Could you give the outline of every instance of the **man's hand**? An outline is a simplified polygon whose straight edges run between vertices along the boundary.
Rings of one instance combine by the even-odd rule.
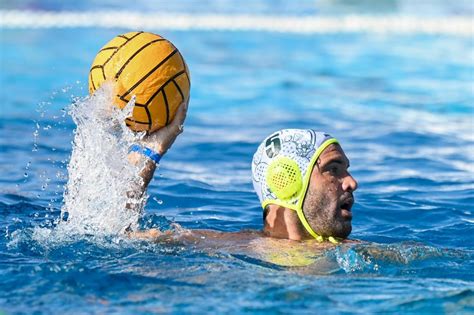
[[[186,117],[188,106],[188,101],[184,101],[178,108],[174,118],[171,123],[150,134],[145,136],[141,141],[143,145],[152,149],[162,156],[163,156],[172,145],[176,139],[183,131],[183,127],[184,121]]]

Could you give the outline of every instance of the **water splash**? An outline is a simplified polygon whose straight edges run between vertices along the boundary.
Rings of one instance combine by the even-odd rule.
[[[138,172],[142,165],[133,165],[127,160],[128,148],[142,137],[144,133],[134,133],[126,126],[124,121],[131,113],[134,103],[134,98],[122,111],[113,105],[113,86],[105,84],[93,96],[78,100],[71,105],[69,113],[77,126],[74,135],[72,155],[68,167],[69,177],[64,195],[64,204],[61,210],[61,218],[66,221],[60,222],[58,228],[82,234],[114,234],[122,232],[128,227],[136,225],[147,196],[146,194],[136,198],[128,198],[128,193],[132,192],[142,183],[142,179],[138,176]]]
[[[392,269],[396,271],[403,269],[403,266],[410,268],[412,264],[424,261],[431,261],[441,257],[459,258],[464,255],[460,252],[454,250],[438,248],[413,242],[404,242],[396,244],[360,244],[353,246],[339,246],[334,250],[329,252],[328,256],[333,258],[344,272],[349,273],[380,273],[381,269],[385,269],[384,273],[390,272],[386,269]]]

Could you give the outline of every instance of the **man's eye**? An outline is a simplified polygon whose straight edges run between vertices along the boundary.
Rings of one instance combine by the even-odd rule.
[[[337,166],[332,166],[334,167],[330,167],[329,172],[333,175],[338,175],[339,171],[339,167]]]

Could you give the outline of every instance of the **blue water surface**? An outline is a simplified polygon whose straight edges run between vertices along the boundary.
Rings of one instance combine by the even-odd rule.
[[[283,128],[311,128],[327,131],[338,138],[351,161],[351,169],[360,186],[356,194],[352,238],[377,243],[379,248],[398,253],[398,261],[364,255],[364,247],[340,247],[326,253],[334,269],[327,273],[272,265],[246,255],[232,254],[224,250],[209,252],[182,245],[129,242],[119,237],[60,236],[50,233],[60,213],[74,126],[66,110],[75,97],[87,96],[87,78],[89,66],[100,46],[126,29],[1,29],[0,196],[0,311],[8,314],[171,313],[382,313],[474,313],[474,217],[471,209],[474,203],[474,54],[472,37],[366,34],[331,34],[307,35],[256,32],[156,31],[172,41],[186,58],[192,77],[191,101],[185,131],[165,157],[149,188],[150,197],[143,225],[169,228],[174,221],[189,229],[210,229],[228,232],[262,228],[261,209],[251,183],[251,158],[261,140],[273,131]]]

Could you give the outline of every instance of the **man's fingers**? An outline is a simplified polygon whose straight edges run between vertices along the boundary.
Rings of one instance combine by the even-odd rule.
[[[178,108],[174,118],[171,124],[178,126],[180,126],[183,124],[186,117],[188,105],[188,102],[183,102]]]

